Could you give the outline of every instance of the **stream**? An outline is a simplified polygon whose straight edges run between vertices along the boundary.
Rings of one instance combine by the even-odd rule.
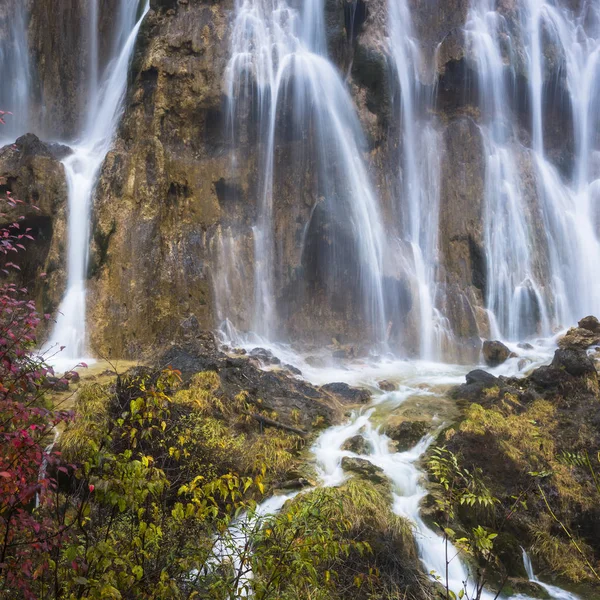
[[[457,415],[454,403],[444,395],[449,387],[462,383],[470,367],[422,361],[386,360],[367,360],[321,368],[312,367],[300,356],[285,346],[261,344],[285,361],[301,369],[305,378],[316,385],[340,381],[356,386],[366,387],[373,392],[373,400],[369,405],[353,413],[345,423],[328,428],[317,439],[311,448],[320,486],[339,486],[350,476],[342,469],[342,458],[349,457],[364,459],[383,470],[392,485],[393,511],[412,522],[418,551],[425,570],[445,578],[446,562],[446,549],[444,539],[429,527],[420,516],[420,502],[427,494],[419,461],[434,440],[435,432]],[[404,452],[391,451],[391,439],[381,432],[381,425],[389,419],[398,416],[422,419],[428,415],[432,418],[433,432],[425,436],[412,448]],[[455,548],[450,546],[447,554],[452,557],[448,566],[448,580],[451,588],[457,595],[469,577],[468,570]],[[530,581],[540,584],[554,600],[578,600],[579,596],[552,585],[543,583],[535,576],[529,556],[523,551],[524,564]],[[554,340],[540,340],[528,353],[528,371],[549,361],[555,347]],[[346,441],[360,432],[370,448],[366,455],[341,449]],[[279,511],[289,496],[275,496],[266,500],[258,511],[261,515]],[[510,360],[495,369],[486,369],[496,375],[518,375],[516,358]],[[398,384],[397,391],[381,392],[376,383],[384,379]],[[500,596],[504,600],[533,600],[528,596],[520,594],[512,597]],[[481,600],[495,600],[496,593],[484,591]],[[257,345],[248,343],[245,348],[249,349]]]

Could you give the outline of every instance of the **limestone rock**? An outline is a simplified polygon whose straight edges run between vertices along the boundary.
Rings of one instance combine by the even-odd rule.
[[[504,363],[511,355],[511,350],[499,341],[494,341],[486,340],[483,344],[482,352],[485,363],[489,366],[494,367]]]
[[[391,392],[396,390],[397,386],[394,382],[386,380],[382,380],[378,382],[378,386],[382,391],[387,392]]]
[[[581,319],[578,323],[578,328],[590,331],[594,333],[600,333],[600,321],[594,316],[588,316]]]
[[[600,344],[600,331],[595,331],[589,328],[595,326],[593,321],[582,320],[588,327],[576,327],[569,329],[565,335],[557,341],[560,348],[576,348],[585,349],[593,345]]]
[[[215,322],[210,270],[214,263],[211,246],[216,235],[223,204],[233,188],[238,192],[238,202],[228,207],[228,216],[251,205],[243,189],[229,179],[230,156],[223,150],[222,84],[229,51],[229,18],[233,1],[210,2],[191,0],[188,4],[156,1],[141,27],[130,73],[131,84],[127,97],[124,115],[114,146],[105,160],[96,189],[90,262],[91,279],[88,288],[90,342],[97,352],[110,356],[139,358],[148,347],[159,347],[186,335],[182,324],[193,314],[200,328],[212,328]],[[244,175],[244,186],[249,185],[250,177]]]

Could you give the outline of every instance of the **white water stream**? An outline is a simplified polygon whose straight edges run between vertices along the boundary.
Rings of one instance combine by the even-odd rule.
[[[90,236],[91,206],[93,194],[101,166],[109,150],[122,113],[129,66],[138,32],[144,15],[150,9],[147,1],[142,15],[136,23],[136,15],[139,4],[138,0],[120,0],[118,11],[118,22],[113,49],[113,56],[101,77],[97,70],[98,50],[97,17],[90,19],[90,54],[92,58],[89,71],[90,81],[90,102],[85,126],[79,140],[72,147],[73,153],[63,160],[68,186],[68,229],[67,290],[58,310],[57,321],[47,345],[48,350],[65,346],[56,358],[62,362],[77,360],[86,356],[86,283]],[[93,2],[92,9],[97,11],[97,4]]]

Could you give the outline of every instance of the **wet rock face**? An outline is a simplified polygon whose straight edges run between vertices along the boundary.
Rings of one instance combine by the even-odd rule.
[[[479,349],[479,332],[485,325],[479,323],[480,317],[476,308],[483,306],[486,289],[487,268],[483,240],[483,204],[485,171],[483,141],[476,123],[469,117],[459,117],[448,125],[444,135],[445,144],[442,167],[442,193],[440,201],[440,251],[443,256],[447,304],[445,312],[457,337],[463,341],[465,356],[475,360]]]
[[[11,208],[3,203],[1,212],[6,213],[1,222],[8,224],[23,216],[19,224],[22,232],[28,229],[34,240],[23,240],[26,250],[15,255],[12,261],[20,266],[20,271],[15,274],[21,286],[26,287],[36,300],[41,313],[53,313],[61,299],[66,283],[66,251],[67,237],[66,226],[67,188],[63,166],[58,161],[71,152],[64,146],[43,143],[34,134],[27,134],[18,139],[15,144],[0,149],[0,198],[8,194],[24,203]],[[40,273],[46,273],[46,277],[40,278]]]
[[[31,100],[34,107],[31,116],[31,123],[35,131],[47,139],[73,139],[79,133],[84,122],[89,95],[90,34],[91,0],[71,0],[67,2],[56,2],[52,0],[30,0],[30,17],[28,27],[30,63],[38,66],[32,75],[35,82]],[[114,29],[114,20],[118,17],[117,0],[98,0],[98,66],[100,74],[107,63],[113,39],[111,33]]]

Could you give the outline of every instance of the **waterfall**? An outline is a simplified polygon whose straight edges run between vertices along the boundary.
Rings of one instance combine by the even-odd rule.
[[[580,15],[549,0],[524,0],[518,4],[519,19],[515,27],[491,0],[473,0],[465,29],[478,82],[481,129],[486,155],[485,198],[485,236],[488,282],[486,304],[492,316],[492,334],[513,341],[535,335],[549,336],[557,327],[563,327],[600,308],[600,290],[593,270],[600,249],[593,211],[599,173],[590,173],[589,166],[597,152],[597,83],[600,70],[598,61],[600,36],[598,2],[583,2]],[[551,117],[545,108],[553,102],[564,102],[553,88],[563,76],[571,109],[576,148],[574,164],[570,173],[561,173],[548,154],[545,130]],[[517,72],[520,41],[523,45],[532,144],[527,148],[520,136],[516,105],[509,89],[522,93]],[[548,82],[548,58],[549,47],[561,63],[554,81]],[[527,179],[534,179],[533,189],[527,189]]]
[[[535,576],[530,558],[526,551],[522,548],[523,561],[529,580],[539,585],[545,589],[551,597],[557,600],[579,600],[578,596],[560,588],[545,583],[541,581]]]
[[[469,14],[465,30],[476,65],[479,94],[479,105],[482,111],[481,131],[485,152],[485,195],[484,226],[488,281],[486,304],[492,315],[492,336],[513,339],[536,332],[536,319],[540,322],[541,333],[550,335],[547,301],[542,294],[543,276],[536,257],[534,232],[536,207],[527,204],[517,165],[527,153],[516,137],[512,124],[514,120],[511,110],[507,81],[514,75],[506,66],[500,39],[507,34],[506,18],[494,11],[495,2],[491,0],[474,1]],[[513,50],[510,46],[507,51],[510,56]]]
[[[285,172],[297,175],[307,172],[303,197],[310,205],[303,222],[303,247],[298,249],[299,270],[310,270],[309,262],[329,297],[346,288],[348,297],[356,291],[360,298],[359,306],[376,342],[384,342],[386,335],[386,324],[383,285],[385,235],[380,208],[362,157],[365,142],[350,96],[337,70],[327,58],[322,0],[306,0],[302,12],[283,1],[238,0],[233,27],[231,55],[226,75],[229,133],[237,153],[238,137],[248,119],[256,123],[259,153],[259,172],[257,214],[252,230],[254,265],[251,329],[269,339],[282,334],[278,299],[285,275],[282,263],[283,243],[277,214],[285,208],[283,195],[290,192],[277,169],[278,154],[288,142],[291,156],[285,166]],[[221,277],[234,270],[226,256],[221,256]],[[327,238],[316,250],[314,239]],[[222,247],[233,248],[227,241]],[[285,231],[292,238],[295,232]]]
[[[0,7],[0,75],[2,79],[0,83],[0,110],[12,112],[12,116],[6,118],[6,125],[2,125],[0,129],[0,146],[15,140],[17,136],[27,130],[28,124],[32,77],[27,36],[27,7],[25,2],[21,0],[8,1],[5,7]]]
[[[397,98],[393,98],[401,134],[401,158],[399,162],[399,187],[396,200],[400,223],[400,247],[408,250],[408,277],[413,283],[413,292],[418,308],[417,314],[419,353],[421,357],[426,359],[441,358],[439,353],[444,338],[448,335],[445,321],[436,306],[438,290],[436,276],[439,208],[441,177],[441,138],[430,115],[433,104],[433,85],[425,86],[420,81],[420,72],[423,68],[423,60],[413,28],[411,14],[406,0],[389,0],[388,5],[389,48],[391,60],[397,79]],[[395,318],[400,319],[402,315],[396,314]]]
[[[138,0],[120,0],[113,56],[107,64],[103,74],[99,75],[97,67],[97,34],[90,32],[90,54],[93,63],[88,70],[92,79],[89,86],[90,94],[86,124],[78,140],[72,147],[73,153],[63,160],[68,186],[68,230],[67,289],[59,308],[55,327],[47,344],[47,348],[64,347],[59,359],[78,359],[86,354],[86,276],[89,250],[91,203],[94,189],[101,166],[110,147],[123,110],[122,104],[126,89],[128,70],[136,39],[143,17],[149,8],[148,2],[141,18],[136,22]],[[93,11],[90,22],[97,24],[97,17]],[[98,6],[93,2],[94,11]]]

